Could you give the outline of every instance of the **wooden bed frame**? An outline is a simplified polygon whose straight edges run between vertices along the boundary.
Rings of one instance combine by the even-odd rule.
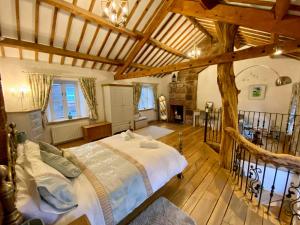
[[[15,166],[17,155],[16,126],[14,123],[7,125],[7,118],[5,108],[2,85],[1,84],[1,74],[0,77],[0,225],[20,225],[24,220],[22,215],[17,209],[15,205],[16,183],[16,177]],[[132,220],[150,204],[159,197],[159,193],[162,188],[156,192],[141,205],[118,224],[126,224]],[[182,132],[179,135],[179,151],[182,155]],[[182,172],[176,176],[180,179],[184,178],[183,177]]]

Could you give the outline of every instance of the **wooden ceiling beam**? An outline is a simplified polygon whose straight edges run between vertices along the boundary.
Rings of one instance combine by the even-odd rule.
[[[209,10],[204,10],[201,6],[197,1],[185,0],[174,0],[174,4],[171,10],[173,12],[182,14],[186,16],[191,16],[201,18],[205,18],[248,27],[254,29],[265,31],[271,33],[275,33],[295,38],[300,40],[300,31],[299,27],[300,21],[300,17],[292,15],[286,15],[283,20],[279,21],[275,19],[272,11],[230,5],[220,4],[216,5],[213,9]]]
[[[52,24],[50,38],[50,46],[53,46],[55,36],[56,26],[57,18],[58,10],[57,6],[56,8],[55,6],[52,20]],[[49,54],[49,63],[52,63],[53,57],[53,55],[51,54]]]
[[[20,40],[21,40],[21,36],[20,23],[20,8],[19,4],[20,4],[19,0],[15,0],[15,7],[16,19],[16,23],[17,39]],[[22,50],[23,49],[19,48],[19,57],[22,61],[23,57]]]
[[[153,33],[165,17],[169,11],[172,5],[174,0],[165,0],[156,13],[147,27],[144,33],[143,37],[134,47],[131,51],[123,66],[118,69],[116,74],[115,77],[117,77],[123,74],[131,63],[132,63],[134,59],[144,45],[149,39]]]
[[[34,39],[35,43],[38,43],[38,39],[39,27],[39,13],[40,1],[38,0],[36,1],[35,10],[35,24]],[[36,51],[35,54],[35,61],[38,61],[38,51]]]
[[[0,40],[0,47],[7,46],[7,47],[20,48],[28,50],[35,51],[52,54],[58,55],[66,57],[70,57],[84,60],[97,62],[100,63],[110,64],[120,66],[124,64],[124,62],[125,61],[108,59],[103,57],[72,51],[45,45],[34,43],[32,42],[22,41],[14,39],[5,38],[2,40]],[[135,63],[131,66],[142,69],[147,69],[151,68],[151,67],[144,65]]]
[[[119,27],[116,26],[105,19],[90,12],[89,11],[74,5],[63,0],[40,0],[40,1],[56,7],[60,9],[64,10],[75,15],[93,23],[95,23],[102,26],[112,30],[134,38],[139,38],[138,35],[131,31],[125,28]]]
[[[195,18],[188,16],[187,17],[192,24],[200,31],[205,34],[208,38],[212,40],[213,38],[211,34],[206,30],[206,28],[201,25]]]
[[[243,50],[238,50],[238,51],[220,54],[204,57],[186,62],[154,68],[137,72],[130,73],[117,77],[115,77],[117,80],[149,76],[156,74],[165,73],[169,73],[175,71],[179,71],[194,68],[198,68],[204,66],[213,65],[217,64],[243,60],[253,58],[261,57],[270,55],[274,53],[275,44],[267,44],[259,46],[255,47],[251,47]],[[284,52],[282,53],[287,53],[292,52],[299,48],[300,48],[300,40],[296,41],[289,41],[283,42],[277,45]]]
[[[275,16],[276,20],[280,21],[281,20],[287,15],[290,4],[290,1],[292,0],[276,0],[275,9]]]

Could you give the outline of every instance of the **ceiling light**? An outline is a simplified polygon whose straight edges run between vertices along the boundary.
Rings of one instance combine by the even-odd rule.
[[[273,56],[274,55],[281,55],[283,53],[282,49],[280,49],[277,45],[274,50]]]
[[[200,57],[201,53],[201,49],[196,46],[196,45],[195,43],[193,47],[187,54],[187,56],[190,58],[196,59]]]
[[[128,10],[129,8],[128,3],[129,5],[128,0],[101,0],[101,5],[103,13],[104,18],[105,17],[112,23],[116,26],[122,26],[122,27],[126,25],[128,17]]]

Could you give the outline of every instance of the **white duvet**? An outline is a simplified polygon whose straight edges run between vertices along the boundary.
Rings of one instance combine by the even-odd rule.
[[[187,165],[187,162],[183,156],[179,154],[177,150],[165,144],[158,142],[158,149],[148,149],[139,147],[140,141],[144,139],[143,136],[135,134],[135,138],[128,141],[126,141],[119,135],[115,135],[111,137],[103,139],[101,141],[115,148],[128,154],[144,166],[149,178],[153,191],[156,191],[168,182],[174,176],[182,172]],[[58,218],[54,225],[66,225],[80,216],[85,214],[89,218],[91,225],[105,225],[104,219],[99,201],[93,187],[86,177],[82,173],[80,176],[72,181],[75,193],[76,193],[79,206],[75,209]],[[68,150],[76,149],[76,148],[71,148]],[[82,151],[84,151],[83,147]]]

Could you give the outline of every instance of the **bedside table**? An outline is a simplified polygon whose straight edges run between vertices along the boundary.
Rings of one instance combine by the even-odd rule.
[[[90,225],[90,223],[86,215],[83,215],[81,216],[70,223],[67,225]]]
[[[84,126],[82,127],[84,139],[87,141],[93,141],[113,135],[112,134],[112,127],[111,123],[107,122],[100,122],[102,123],[97,123],[89,125]]]

